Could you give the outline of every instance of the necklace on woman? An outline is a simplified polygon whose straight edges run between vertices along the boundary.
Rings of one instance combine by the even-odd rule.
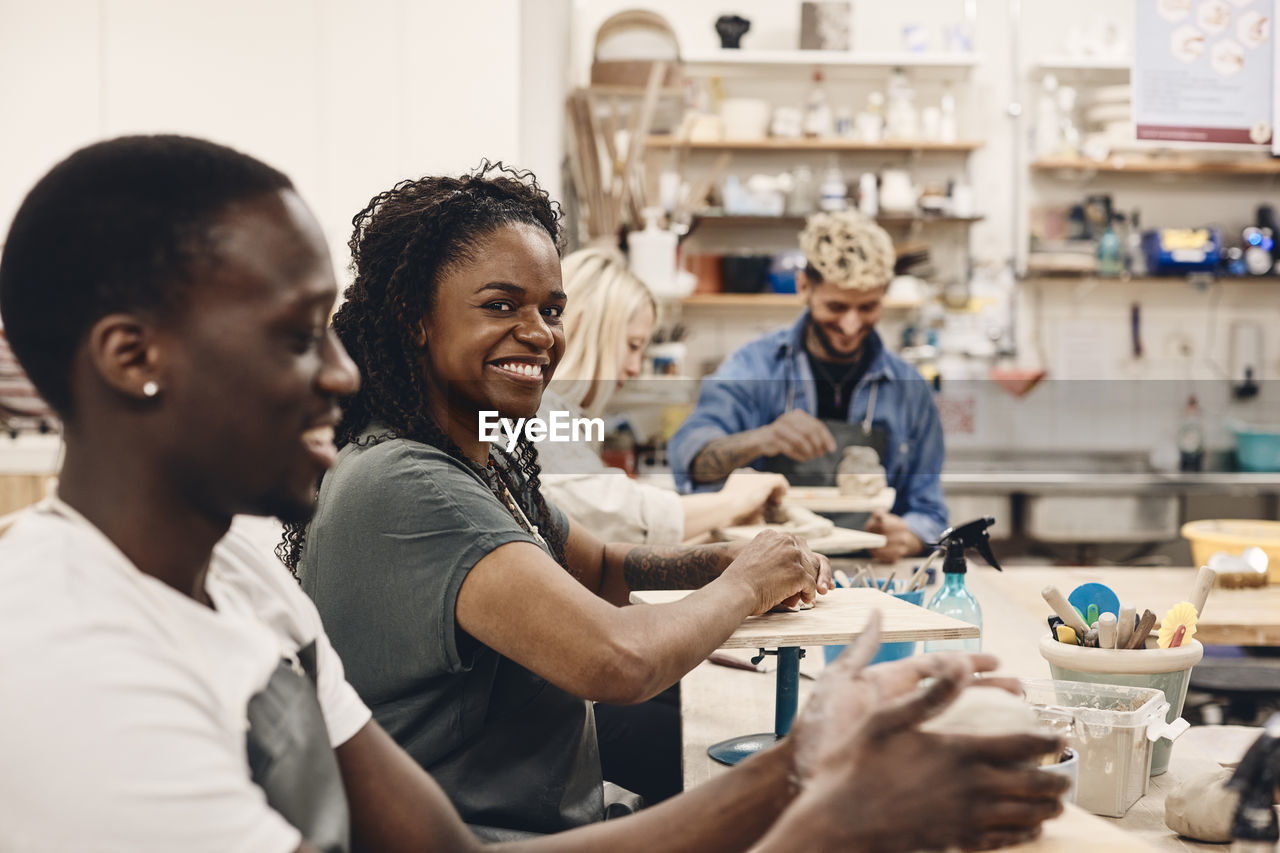
[[[492,473],[497,487],[491,486],[495,494],[504,504],[520,526],[533,537],[544,548],[548,547],[537,526],[533,524],[515,500],[492,456],[488,460],[487,467]]]

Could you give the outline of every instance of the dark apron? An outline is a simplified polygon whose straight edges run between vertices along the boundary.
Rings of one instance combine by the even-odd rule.
[[[314,640],[297,651],[297,662],[282,660],[263,689],[248,704],[247,754],[252,781],[265,791],[268,804],[298,830],[309,843],[325,853],[346,853],[350,848],[349,811],[339,767],[316,694],[317,664]]]
[[[790,485],[797,487],[829,487],[837,485],[837,469],[845,448],[851,446],[867,446],[875,450],[880,461],[884,465],[888,442],[888,432],[884,425],[874,421],[875,396],[871,396],[866,419],[857,423],[849,423],[845,420],[821,419],[831,432],[836,444],[836,451],[805,461],[798,461],[781,454],[763,459],[763,470],[781,474],[786,477]],[[871,513],[821,513],[841,528],[863,529]]]

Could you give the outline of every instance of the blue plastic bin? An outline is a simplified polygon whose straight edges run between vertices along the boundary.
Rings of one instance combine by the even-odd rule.
[[[869,663],[874,664],[902,659],[913,655],[916,650],[916,642],[902,642],[898,643],[882,643],[876,656]],[[894,597],[918,606],[922,606],[926,590],[922,589],[910,592],[900,592],[894,591],[900,586],[896,578],[889,592]],[[845,649],[845,645],[837,645],[823,647],[824,661],[829,664],[837,658]],[[883,590],[884,582],[881,578],[878,582]]]

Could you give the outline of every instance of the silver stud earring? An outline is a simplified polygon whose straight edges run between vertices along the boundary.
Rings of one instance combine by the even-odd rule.
[[[142,386],[142,393],[149,398],[154,398],[159,392],[159,384],[153,380],[149,380]]]

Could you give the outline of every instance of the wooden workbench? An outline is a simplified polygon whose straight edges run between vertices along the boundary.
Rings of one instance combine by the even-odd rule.
[[[1134,603],[1141,614],[1143,608],[1151,609],[1160,618],[1176,603],[1187,600],[1194,584],[1195,570],[1188,568],[1070,567],[1029,567],[1007,565],[1003,574],[986,568],[970,570],[967,581],[986,611],[988,606],[982,596],[995,592],[1024,610],[1040,615],[1040,622],[1046,632],[1045,620],[1051,612],[1041,596],[1041,589],[1053,583],[1066,595],[1079,584],[1090,582],[1104,583],[1115,591],[1122,602]],[[1280,646],[1280,584],[1248,589],[1214,588],[1197,623],[1196,638],[1206,645]]]
[[[1003,575],[987,568],[971,570],[967,582],[984,607],[983,648],[1001,658],[1001,672],[1022,677],[1047,678],[1050,670],[1036,649],[1037,638],[1046,632],[1047,607],[1038,594],[1046,583],[1055,583],[1066,591],[1078,583],[1096,579],[1113,586],[1124,601],[1130,595],[1135,602],[1159,612],[1188,595],[1194,573],[1191,569],[1065,569],[1007,566]],[[727,769],[711,760],[705,751],[708,745],[730,737],[773,729],[775,675],[727,668],[704,662],[681,681],[684,787],[692,787]],[[1169,772],[1151,779],[1150,792],[1119,819],[1096,818],[1110,828],[1120,829],[1141,840],[1134,843],[1133,849],[1141,849],[1143,841],[1157,849],[1177,851],[1225,850],[1222,845],[1201,844],[1180,839],[1164,826],[1164,797],[1182,780],[1221,761],[1236,760],[1257,734],[1256,728],[1201,726],[1188,731],[1174,744]],[[1259,591],[1214,590],[1205,611],[1210,638],[1237,637],[1246,624],[1252,638],[1273,638],[1267,644],[1280,643],[1280,603],[1274,604],[1268,619],[1264,607],[1251,605],[1238,614],[1234,601]],[[800,667],[803,675],[818,675],[822,668],[822,649],[810,648]],[[813,681],[802,677],[800,684],[801,706],[812,689]],[[1270,587],[1262,596],[1270,600],[1277,590]],[[1117,581],[1115,573],[1127,573]]]

